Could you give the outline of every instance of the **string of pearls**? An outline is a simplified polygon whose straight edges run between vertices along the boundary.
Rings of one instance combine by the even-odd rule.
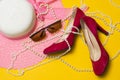
[[[31,44],[32,41],[30,40],[26,40],[24,44],[22,45],[26,48],[16,54],[15,55],[14,54],[12,58],[13,60],[11,64],[11,67],[8,68],[7,72],[15,76],[19,76],[23,75],[25,71],[28,71],[35,68],[46,64],[58,59],[67,66],[77,72],[93,72],[93,70],[91,69],[85,68],[87,69],[81,69],[77,68],[74,66],[70,64],[63,59],[61,57],[70,51],[71,49],[70,45],[66,39],[65,40],[69,48],[69,49],[60,55],[58,56],[51,56],[47,57],[49,56],[39,54],[39,52],[37,52],[31,48],[33,48],[33,47],[40,44],[41,43],[45,43],[47,41],[52,40],[59,37],[60,39],[63,35],[56,35],[56,36],[48,40],[43,41],[39,43],[37,43],[34,45]],[[18,56],[22,53],[26,51],[26,50],[30,50],[32,52],[36,55],[42,58],[52,58],[52,59],[45,62],[41,62],[41,63],[32,67],[30,67],[24,70],[23,69],[19,70],[18,69],[18,74],[11,73],[9,70],[11,70],[14,65],[14,63],[17,58],[17,56]],[[107,44],[109,37],[110,39],[111,32],[112,34],[115,29],[120,32],[120,30],[116,27],[119,23],[120,24],[119,22],[114,25],[112,25],[112,20],[111,18],[107,16],[102,14],[103,13],[97,12],[93,12],[95,13],[88,13],[86,14],[91,14],[91,17],[93,17],[102,21],[103,21],[103,22],[106,26],[110,26],[111,30],[110,31],[110,35],[105,39],[104,44],[105,45]],[[98,13],[107,18],[109,18],[110,22],[108,25],[107,21],[103,18],[101,18],[97,16],[94,15],[96,14]],[[117,58],[120,53],[120,49],[119,51],[109,60],[113,60]],[[56,15],[55,14],[54,10],[51,8],[50,8],[53,14],[51,14],[55,17],[56,21],[58,19]],[[64,32],[64,35],[69,34],[71,31],[67,32],[63,31],[61,32]],[[75,34],[82,35],[79,33],[71,32]],[[67,20],[70,16],[71,18],[71,15],[69,16],[64,20]],[[30,46],[25,45],[27,44],[30,44]],[[44,25],[45,24],[41,25],[44,26]],[[76,26],[75,28],[77,29]]]
[[[106,26],[110,26],[110,28],[111,28],[109,32],[110,32],[110,34],[105,40],[103,44],[105,46],[107,44],[108,40],[109,39],[111,34],[113,34],[113,32],[115,29],[116,28],[118,29],[116,30],[120,32],[120,28],[119,30],[116,26],[119,24],[120,24],[120,22],[119,22],[114,25],[112,25],[113,20],[112,22],[112,20],[113,19],[108,16],[103,14],[104,13],[98,12],[97,13],[98,13],[107,18],[109,18],[110,22],[108,25],[107,21],[103,18],[101,18],[97,16],[92,15],[94,16],[90,16],[96,18],[102,21],[103,21],[103,22]],[[91,69],[79,69],[65,61],[64,59],[60,58],[58,59],[67,66],[74,70],[74,71],[79,72],[93,72],[93,70]],[[115,59],[119,56],[120,52],[120,50],[110,59],[111,61]],[[81,4],[82,3],[84,2],[81,0]],[[96,15],[96,11],[95,13]],[[70,47],[69,48],[70,50]]]

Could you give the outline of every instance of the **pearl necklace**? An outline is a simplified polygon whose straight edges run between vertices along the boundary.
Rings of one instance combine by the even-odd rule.
[[[29,50],[33,52],[35,54],[40,57],[45,58],[47,57],[47,58],[51,58],[53,59],[49,60],[46,62],[41,63],[32,67],[28,68],[24,70],[20,69],[22,70],[19,70],[18,74],[14,74],[10,72],[9,71],[11,68],[8,69],[8,72],[13,75],[15,76],[19,76],[23,75],[24,72],[30,70],[39,66],[41,66],[45,64],[46,64],[58,59],[67,66],[77,72],[93,72],[93,70],[91,69],[79,69],[72,65],[67,62],[63,59],[61,57],[66,54],[66,53],[70,51],[71,48],[70,47],[67,41],[68,40],[65,40],[69,47],[69,48],[65,53],[58,57],[59,56],[55,57],[48,57],[46,55],[42,55],[37,52],[31,48],[34,47],[33,45],[28,47],[27,45],[26,47],[27,42],[29,44],[31,44],[32,41],[31,40],[27,41],[22,45],[26,48],[19,52],[18,53],[17,55],[13,55],[13,59],[12,57],[13,61],[13,63],[11,64],[14,64],[15,59],[16,61],[17,56],[18,56],[23,52],[27,50]],[[116,26],[119,24],[120,24],[119,22],[117,23],[113,26],[112,23],[112,19],[111,18],[107,16],[105,14],[104,17],[106,16],[106,18],[109,18],[110,20],[110,24],[107,23],[107,21],[104,21],[106,20],[97,16],[93,16],[99,12],[94,12],[96,13],[92,13],[91,17],[93,17],[102,21],[103,21],[103,22],[106,26],[110,26],[111,27],[110,34],[105,40],[104,45],[104,47],[107,43],[109,38],[110,38],[111,32],[112,34],[116,27],[117,31],[120,31]],[[120,51],[120,49],[110,60],[112,61],[113,60],[119,55]],[[57,35],[53,38],[52,38],[47,41],[55,39],[56,37],[60,37],[63,35]],[[56,16],[53,9],[51,8],[53,14],[56,19],[58,18]],[[39,43],[34,44],[36,45],[39,45],[40,43],[44,43],[48,40],[45,41],[43,41]],[[66,17],[65,21],[67,19]]]

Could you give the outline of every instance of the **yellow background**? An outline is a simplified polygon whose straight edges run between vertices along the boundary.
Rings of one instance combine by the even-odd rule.
[[[42,66],[26,72],[23,76],[17,77],[11,75],[7,73],[5,69],[0,69],[0,80],[119,80],[120,78],[120,56],[115,59],[116,60],[110,61],[110,63],[108,69],[104,75],[105,76],[98,77],[92,72],[76,72],[71,69],[64,64],[62,63],[58,60],[52,62]],[[89,58],[89,52],[87,46],[85,45],[84,44],[81,39],[77,36],[77,38],[75,42],[75,45],[71,52],[67,55],[63,57],[63,59],[73,65],[78,68],[92,68],[90,59]],[[112,6],[108,0],[85,0],[85,4],[91,8],[88,11],[88,12],[92,11],[96,11],[98,10],[112,17],[114,23],[120,21],[120,8],[115,8],[117,7]],[[120,33],[116,32],[112,35],[111,36],[106,46],[105,47],[108,52],[110,56],[110,59],[120,48]],[[64,6],[67,7],[71,7],[74,5],[80,6],[80,0],[62,0]],[[98,20],[101,24],[103,26],[109,31],[109,27],[104,25],[103,23]],[[105,38],[105,36],[100,33],[100,37],[102,37],[101,41],[103,42]],[[115,0],[113,1],[119,4],[120,4],[120,0]],[[117,27],[119,27],[118,25]]]

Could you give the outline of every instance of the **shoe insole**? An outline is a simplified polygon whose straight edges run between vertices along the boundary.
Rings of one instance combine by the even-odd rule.
[[[85,40],[86,40],[87,45],[90,52],[90,56],[93,61],[96,61],[100,59],[101,55],[101,51],[98,43],[92,32],[91,32],[89,28],[83,20],[80,21],[83,32]]]

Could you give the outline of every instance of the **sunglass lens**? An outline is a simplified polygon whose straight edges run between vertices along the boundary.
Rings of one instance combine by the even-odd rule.
[[[30,37],[33,41],[37,42],[43,39],[46,35],[44,28],[43,30],[41,30],[37,32]]]
[[[53,33],[59,30],[62,26],[61,20],[58,21],[54,23],[49,26],[48,26],[47,30],[51,33]]]

